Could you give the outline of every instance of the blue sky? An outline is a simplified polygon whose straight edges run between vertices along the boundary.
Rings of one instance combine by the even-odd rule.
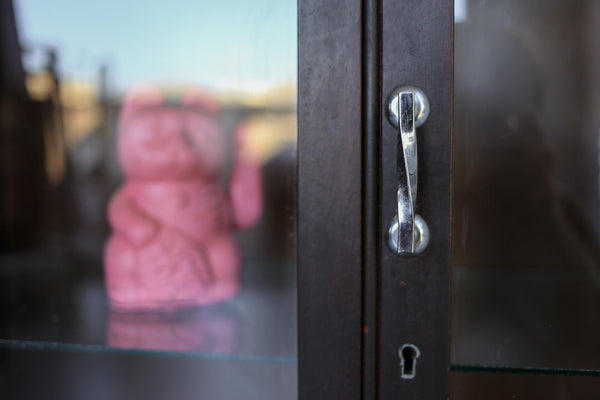
[[[102,62],[109,65],[113,85],[120,91],[136,83],[151,82],[165,84],[201,84],[215,88],[254,87],[269,86],[296,81],[297,47],[296,0],[210,0],[14,0],[21,39],[24,43],[55,45],[59,50],[59,70],[64,78],[92,80],[97,76],[98,67]]]

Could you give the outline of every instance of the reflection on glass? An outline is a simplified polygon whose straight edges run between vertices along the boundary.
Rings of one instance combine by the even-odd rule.
[[[89,2],[22,0],[1,2],[3,41],[1,88],[2,100],[1,141],[0,174],[0,285],[4,317],[0,339],[12,341],[45,341],[99,345],[138,346],[127,337],[163,336],[159,316],[111,316],[110,303],[117,310],[174,312],[176,331],[184,332],[186,349],[201,349],[202,331],[227,338],[231,330],[250,338],[242,348],[233,345],[228,348],[248,354],[296,357],[295,246],[296,46],[296,3],[267,1],[216,3],[185,0],[132,2],[105,0]],[[201,310],[218,301],[243,316],[236,328],[208,328]],[[183,322],[175,308],[197,306],[203,322]],[[105,247],[108,254],[105,272],[103,264]]]
[[[240,345],[240,330],[239,321],[235,314],[219,309],[200,309],[191,311],[164,314],[150,313],[121,313],[111,312],[108,324],[107,345],[115,347],[175,351],[193,351],[211,353],[236,353]]]
[[[455,133],[453,186],[454,190],[454,242],[452,338],[452,360],[454,364],[600,369],[600,311],[600,215],[598,153],[600,126],[600,59],[596,54],[600,44],[600,9],[595,1],[540,0],[524,2],[469,0],[462,21],[457,21],[455,32]]]

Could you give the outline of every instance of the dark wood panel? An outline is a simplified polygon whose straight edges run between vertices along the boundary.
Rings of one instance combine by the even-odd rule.
[[[401,1],[383,0],[382,81],[382,104],[395,87],[412,84],[423,89],[431,101],[431,113],[425,125],[417,129],[418,141],[419,173],[417,211],[430,226],[430,242],[426,251],[417,257],[403,258],[395,255],[384,245],[381,258],[380,361],[380,399],[446,399],[448,391],[449,341],[448,294],[450,270],[450,180],[451,155],[453,24],[453,0],[409,0]],[[382,115],[382,222],[381,239],[390,220],[396,212],[396,184],[397,132]],[[408,343],[417,346],[420,351],[414,379],[401,379],[399,351],[402,345]]]
[[[450,388],[451,398],[459,400],[478,399],[494,400],[517,399],[535,399],[556,400],[579,399],[597,399],[600,395],[600,380],[597,376],[581,375],[574,371],[572,375],[556,374],[551,370],[546,370],[545,373],[530,371],[526,374],[521,371],[512,374],[505,371],[487,372],[483,371],[475,372],[452,372],[450,376]]]
[[[298,154],[298,233],[299,275],[298,279],[299,361],[299,399],[360,399],[361,393],[361,143],[361,2],[342,0],[323,2],[312,0],[300,0],[299,5],[299,76],[298,125],[299,131]]]

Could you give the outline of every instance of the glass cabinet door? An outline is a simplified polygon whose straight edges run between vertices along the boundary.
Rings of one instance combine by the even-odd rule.
[[[600,59],[597,54],[600,43],[600,7],[597,1],[499,1],[457,0],[455,19],[454,85],[453,212],[453,271],[452,334],[453,394],[456,399],[481,398],[596,398],[600,393],[600,372],[600,234],[599,148],[600,138]]]
[[[52,393],[61,398],[83,398],[92,393],[99,398],[138,397],[161,393],[163,398],[297,398],[296,226],[297,56],[296,2],[98,1],[57,1],[16,0],[2,2],[0,158],[0,304],[3,313],[0,331],[1,387],[12,396],[37,398]]]
[[[600,4],[593,0],[406,0],[243,2],[148,1],[144,2],[16,0],[1,2],[0,137],[0,388],[10,396],[36,398],[50,392],[62,398],[100,397],[329,398],[359,399],[430,398],[582,398],[600,395],[600,312],[600,73]],[[419,219],[428,227],[408,236],[418,245],[401,248],[399,231]],[[390,116],[406,117],[404,128]],[[408,133],[419,145],[402,141]],[[416,120],[426,108],[426,123]]]
[[[487,398],[596,398],[600,392],[600,366],[598,354],[600,243],[599,138],[600,132],[598,60],[600,9],[597,2],[482,0],[384,2],[374,3],[377,17],[375,65],[380,121],[372,137],[381,156],[368,166],[377,169],[372,178],[380,182],[378,223],[380,237],[374,248],[381,252],[363,266],[377,270],[371,281],[378,301],[364,312],[377,330],[375,373],[364,376],[374,377],[373,394],[365,398],[446,398],[446,368],[451,372],[450,398],[462,399]],[[404,235],[417,241],[428,231],[428,245],[421,251],[410,245],[402,251],[400,229],[416,223],[418,213],[430,229]],[[450,319],[447,314],[448,263],[452,252]],[[389,117],[395,112],[407,121],[403,128]],[[451,181],[452,205],[448,207],[446,188]],[[452,148],[452,176],[447,156]],[[452,346],[448,364],[446,354],[448,342]],[[366,226],[370,224],[367,212],[363,215]],[[369,340],[365,333],[362,343],[368,346]],[[424,121],[417,120],[424,108]],[[363,359],[372,361],[366,351]],[[451,213],[452,225],[446,228]]]

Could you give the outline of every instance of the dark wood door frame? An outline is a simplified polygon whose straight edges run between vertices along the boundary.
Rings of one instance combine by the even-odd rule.
[[[336,0],[330,1],[300,0],[298,11],[299,58],[298,115],[298,314],[299,399],[361,399],[361,320],[362,316],[361,261],[361,161],[362,154],[361,81],[361,0]]]
[[[299,0],[298,198],[299,310],[299,399],[331,399],[446,398],[448,393],[449,343],[448,297],[450,270],[450,191],[453,0],[335,0],[331,1]],[[384,243],[385,226],[394,211],[396,150],[396,133],[383,117],[382,103],[392,89],[405,83],[423,88],[432,103],[432,112],[427,123],[419,131],[419,195],[417,208],[431,227],[430,247],[420,257],[404,259],[390,253]],[[407,381],[400,378],[398,350],[404,342],[417,344],[421,352],[415,378]]]

